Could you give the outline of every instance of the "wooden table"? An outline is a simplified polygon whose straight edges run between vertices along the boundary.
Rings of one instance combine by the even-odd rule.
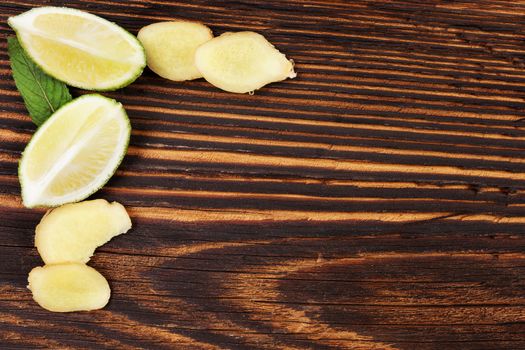
[[[54,314],[37,307],[25,285],[28,271],[42,263],[33,246],[34,228],[45,211],[22,208],[16,162],[35,129],[13,84],[4,39],[13,33],[6,24],[7,17],[23,12],[40,2],[26,0],[4,0],[1,5],[0,204],[0,349],[140,349],[525,349],[525,1],[349,1],[345,0],[259,1],[46,1],[39,4],[66,5],[104,16],[136,34],[145,24],[179,18],[204,21],[217,35],[226,31],[254,30],[261,33],[296,62],[298,78],[266,87],[253,96],[224,93],[201,80],[174,84],[148,71],[128,88],[105,94],[123,102],[134,127],[127,157],[110,183],[92,197],[119,201],[129,209],[135,228],[98,250],[90,264],[107,276],[114,294],[106,309],[88,313]],[[86,92],[73,89],[75,97]]]

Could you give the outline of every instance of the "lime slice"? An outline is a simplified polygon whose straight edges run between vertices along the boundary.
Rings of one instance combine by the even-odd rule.
[[[20,42],[31,58],[48,74],[72,86],[90,90],[113,90],[127,85],[134,81],[141,73],[146,64],[144,50],[136,37],[117,25],[104,19],[89,13],[74,9],[61,7],[39,7],[8,19],[9,25],[16,31]]]
[[[45,206],[56,206],[85,199],[104,185],[114,173],[125,155],[130,135],[130,122],[121,104],[114,100],[95,94],[91,94],[77,98],[60,108],[36,131],[23,153],[19,168],[19,179],[21,184],[23,202],[26,207]]]

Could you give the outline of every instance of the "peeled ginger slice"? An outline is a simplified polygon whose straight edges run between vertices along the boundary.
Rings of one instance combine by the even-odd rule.
[[[87,201],[64,205],[49,211],[42,219],[36,228],[35,245],[44,262],[48,264],[54,264],[68,262],[76,262],[85,263],[89,261],[96,248],[106,243],[115,236],[127,232],[131,227],[131,220],[124,207],[116,202],[110,203],[102,199]]]
[[[47,265],[43,267],[36,267],[30,273],[28,279],[29,284],[28,287],[32,292],[34,300],[42,307],[47,310],[55,312],[89,311],[103,308],[108,303],[111,292],[108,282],[101,274],[94,269],[84,264],[74,263],[66,263],[68,264]]]
[[[293,64],[259,33],[245,31],[247,32],[225,33],[205,43],[198,48],[195,54],[195,64],[205,79],[215,86],[223,90],[236,93],[245,93],[254,91],[270,83],[296,77]]]
[[[202,44],[213,38],[211,30],[206,26],[197,22],[181,21],[155,23],[144,27],[138,32],[138,38],[145,49],[146,53],[147,64],[150,69],[160,76],[167,79],[175,81],[182,81],[202,78],[201,74],[194,64],[194,60],[195,50]]]

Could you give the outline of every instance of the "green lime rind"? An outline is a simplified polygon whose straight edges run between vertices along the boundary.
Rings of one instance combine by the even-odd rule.
[[[101,178],[87,190],[72,198],[65,201],[51,200],[45,200],[34,203],[28,203],[26,194],[28,190],[23,172],[23,167],[25,162],[27,151],[31,149],[32,145],[47,129],[46,124],[50,124],[63,109],[81,100],[88,98],[101,98],[106,100],[115,105],[121,105],[118,101],[95,93],[83,95],[61,106],[54,114],[49,117],[35,133],[27,145],[22,154],[18,167],[18,176],[22,191],[22,201],[24,206],[28,208],[47,207],[56,207],[64,204],[78,202],[87,198],[105,186],[114,174],[122,162],[127,152],[131,134],[131,124],[128,115],[122,106],[122,117],[125,124],[125,129],[126,133],[124,142],[121,146],[120,152],[113,167],[107,173],[105,177]]]
[[[8,25],[14,30],[21,46],[27,54],[40,69],[52,77],[65,83],[68,85],[86,90],[103,92],[104,91],[113,91],[127,86],[141,76],[146,66],[146,55],[144,47],[134,35],[117,24],[103,18],[87,12],[72,8],[64,7],[43,6],[31,9],[19,15],[13,17],[9,17],[7,21]],[[45,12],[48,10],[56,10],[68,13],[79,14],[84,17],[91,17],[106,23],[124,36],[130,39],[130,40],[139,51],[141,58],[141,64],[137,66],[136,70],[130,72],[126,78],[118,81],[114,84],[107,86],[90,86],[74,81],[70,81],[54,76],[56,75],[44,66],[32,53],[28,46],[23,39],[23,37],[20,32],[20,28],[17,27],[13,18],[17,18],[20,16],[27,16],[35,12]]]

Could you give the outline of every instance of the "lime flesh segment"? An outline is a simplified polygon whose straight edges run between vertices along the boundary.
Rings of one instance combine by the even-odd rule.
[[[22,197],[25,207],[43,206],[56,206],[85,199],[105,184],[116,170],[126,152],[130,134],[130,124],[122,105],[114,100],[94,94],[80,97],[65,105],[52,115],[37,131],[24,151],[19,168],[19,177],[22,187]]]
[[[35,52],[45,52],[46,68],[48,72],[53,72],[53,75],[56,79],[67,82],[81,82],[86,86],[96,86],[103,81],[113,81],[117,80],[133,68],[131,64],[111,60],[93,55],[86,55],[84,51],[55,41],[51,39],[22,34],[21,37],[27,47],[31,47]]]
[[[8,23],[15,30],[22,45],[31,58],[46,72],[56,78],[70,85],[91,90],[113,90],[127,85],[136,79],[141,74],[146,62],[144,51],[140,43],[134,36],[115,24],[99,17],[76,9],[57,7],[39,7],[8,19]]]

